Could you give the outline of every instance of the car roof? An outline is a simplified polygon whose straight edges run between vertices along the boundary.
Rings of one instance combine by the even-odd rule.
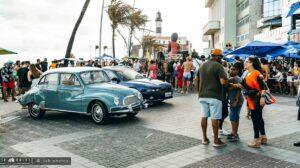
[[[92,67],[66,67],[62,68],[58,68],[49,70],[44,73],[44,74],[55,73],[78,73],[88,71],[94,71],[101,70],[100,68]]]

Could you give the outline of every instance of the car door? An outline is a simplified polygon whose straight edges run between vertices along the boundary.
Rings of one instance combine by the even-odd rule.
[[[60,76],[60,80],[58,89],[59,99],[60,104],[59,105],[59,109],[72,112],[82,112],[82,96],[84,92],[83,90],[84,90],[76,75],[72,73],[61,73]]]
[[[48,74],[43,78],[46,78],[39,83],[39,84],[41,88],[40,89],[41,92],[44,97],[45,103],[45,108],[50,109],[57,109],[59,104],[58,96],[59,98],[58,91],[58,73],[50,73],[52,74]]]

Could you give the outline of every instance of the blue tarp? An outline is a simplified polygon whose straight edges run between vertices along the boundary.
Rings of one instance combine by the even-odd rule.
[[[257,41],[253,41],[244,46],[237,49],[232,52],[231,52],[226,55],[235,55],[239,54],[248,55],[254,55],[262,57],[264,57],[273,50],[278,50],[284,48],[279,44],[272,43]]]
[[[295,2],[297,3],[292,4],[288,13],[287,16],[288,17],[292,16],[299,8],[300,10],[300,2]]]

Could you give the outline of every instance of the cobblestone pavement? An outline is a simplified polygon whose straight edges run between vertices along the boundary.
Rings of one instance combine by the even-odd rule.
[[[278,104],[266,107],[264,114],[267,134],[270,139],[269,144],[259,149],[249,149],[246,144],[253,138],[252,122],[246,118],[246,111],[244,107],[241,116],[240,136],[241,141],[237,143],[228,143],[226,147],[221,149],[215,149],[212,145],[204,146],[200,144],[201,134],[200,125],[201,111],[195,94],[184,96],[178,96],[161,104],[142,111],[133,119],[118,117],[112,118],[108,124],[103,126],[95,125],[88,116],[84,115],[52,112],[48,112],[42,120],[34,120],[29,117],[25,110],[15,110],[21,108],[14,104],[2,106],[0,101],[0,113],[6,132],[0,134],[0,156],[62,157],[72,157],[72,166],[46,166],[50,167],[129,167],[133,168],[142,167],[261,167],[300,167],[300,150],[292,146],[293,141],[300,141],[300,122],[296,120],[297,110],[295,103],[295,98],[277,97]],[[230,131],[230,125],[228,121],[224,124],[226,130]]]

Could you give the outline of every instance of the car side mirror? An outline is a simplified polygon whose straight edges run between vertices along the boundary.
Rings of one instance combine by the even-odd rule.
[[[116,84],[120,83],[120,79],[119,79],[115,77],[110,80],[114,83],[118,83]]]

